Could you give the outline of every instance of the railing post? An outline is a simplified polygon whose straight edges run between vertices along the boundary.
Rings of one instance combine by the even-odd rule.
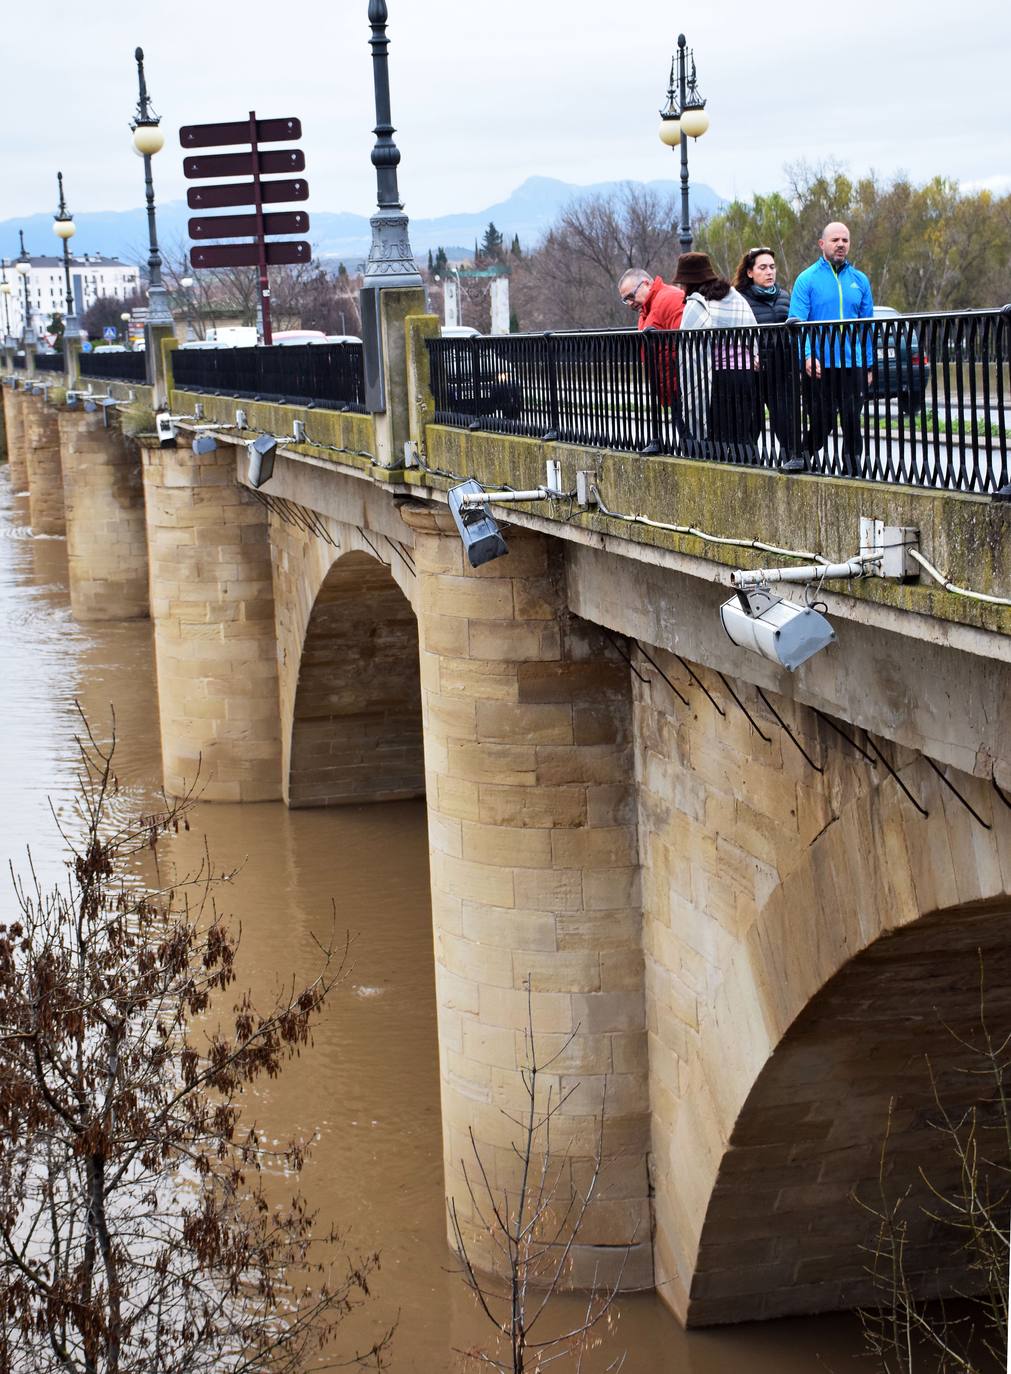
[[[807,461],[804,455],[802,437],[802,373],[805,366],[801,340],[801,320],[791,316],[786,320],[787,340],[784,363],[783,380],[788,407],[789,423],[789,452],[781,456],[780,470],[789,473],[804,473],[807,469]]]
[[[553,334],[549,331],[544,334],[548,377],[549,427],[541,437],[544,442],[558,441],[560,425],[558,376],[557,371],[558,358]]]
[[[480,360],[477,345],[477,339],[471,335],[467,341],[470,355],[473,417],[468,428],[473,431],[479,430],[481,426],[480,367]]]
[[[658,336],[656,329],[648,328],[642,332],[642,345],[645,356],[645,367],[650,434],[648,442],[639,452],[644,456],[655,456],[662,452],[661,426],[660,375]]]

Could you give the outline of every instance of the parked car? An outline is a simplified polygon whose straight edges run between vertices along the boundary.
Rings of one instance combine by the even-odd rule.
[[[909,414],[920,406],[926,386],[930,363],[929,357],[921,351],[917,329],[911,325],[904,325],[891,330],[881,329],[877,331],[877,346],[872,378],[868,390],[868,398],[898,400],[900,413]],[[880,305],[874,307],[874,319],[880,321],[899,320],[903,318],[899,311],[891,307]]]
[[[328,340],[323,330],[313,330],[299,329],[273,332],[272,341],[274,345],[285,346],[293,346],[314,343],[323,343]]]

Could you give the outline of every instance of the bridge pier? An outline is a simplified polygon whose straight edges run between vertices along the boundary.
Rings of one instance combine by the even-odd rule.
[[[62,408],[57,412],[64,490],[71,607],[77,621],[145,618],[149,612],[147,536],[145,526],[144,493],[139,449],[125,437],[115,419],[106,429],[102,414]]]
[[[212,801],[273,801],[280,797],[280,728],[272,582],[266,509],[236,480],[234,451],[229,445],[199,456],[187,445],[163,447],[141,440],[150,572],[150,607],[154,623],[164,781],[167,791],[179,796],[196,783],[201,798]]]
[[[12,491],[26,491],[28,486],[28,478],[25,454],[25,420],[24,409],[27,397],[23,390],[4,386],[0,389],[2,393],[7,445],[7,453]]]
[[[649,1118],[638,858],[635,826],[628,670],[591,626],[566,612],[561,551],[542,535],[510,531],[510,556],[472,571],[448,513],[409,505],[401,513],[414,532],[438,1001],[446,1187],[476,1266],[492,1272],[502,1264],[473,1205],[464,1176],[477,1175],[470,1133],[495,1191],[515,1190],[521,1168],[513,1147],[521,1133],[505,1114],[522,1114],[525,1097],[520,1071],[527,1063],[528,996],[539,1060],[558,1056],[542,1079],[555,1104],[573,1088],[552,1125],[554,1157],[571,1156],[571,1184],[577,1192],[588,1182],[604,1107],[604,1174],[579,1230],[566,1285],[618,1282],[631,1289],[652,1283],[651,1229],[647,1165]],[[554,1210],[564,1214],[570,1186],[568,1164]]]
[[[27,470],[31,527],[34,533],[46,535],[63,535],[66,531],[63,479],[57,410],[49,405],[47,396],[26,395],[23,402],[25,423],[25,454]]]

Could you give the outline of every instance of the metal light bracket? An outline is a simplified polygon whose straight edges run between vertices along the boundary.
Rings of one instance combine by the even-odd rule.
[[[415,440],[407,440],[404,444],[404,467],[407,469],[415,469],[420,467],[418,446]]]
[[[597,473],[593,470],[579,470],[576,474],[576,501],[578,506],[585,508],[597,505],[596,487],[597,483]]]
[[[307,442],[305,424],[302,420],[295,419],[293,422],[293,429],[292,442],[299,443],[303,443]]]
[[[546,460],[546,474],[545,487],[550,491],[561,492],[561,463],[559,459],[550,458]]]
[[[177,433],[174,418],[166,412],[156,414],[156,433],[161,447],[170,447],[176,445]]]
[[[920,570],[908,551],[919,544],[919,528],[887,525],[882,519],[860,516],[860,557],[866,560],[877,559],[876,565],[870,570],[879,576],[898,579],[903,582],[913,582],[918,580]]]
[[[245,409],[241,408],[237,408],[235,412],[235,428],[242,430],[247,429],[247,417]]]

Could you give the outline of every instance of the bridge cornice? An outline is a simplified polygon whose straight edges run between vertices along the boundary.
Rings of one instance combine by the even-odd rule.
[[[375,456],[371,416],[173,392],[173,409],[186,414],[201,400],[208,419],[231,422],[240,404],[252,428],[282,435],[293,433],[293,420],[301,419],[315,443],[286,446],[282,451],[292,458],[333,466],[401,495],[441,500],[455,479],[442,474],[472,475],[489,487],[532,488],[544,483],[547,458],[561,461],[563,490],[574,490],[578,470],[594,470],[608,510],[702,530],[722,538],[754,539],[836,560],[857,552],[861,515],[919,529],[921,551],[954,583],[990,595],[1011,596],[1011,505],[964,493],[839,479],[823,479],[668,457],[652,457],[434,425],[425,427],[427,470],[382,467]],[[559,502],[511,506],[498,512],[501,518],[647,562],[666,562],[671,555],[708,581],[725,581],[724,569],[765,567],[777,559],[749,548],[714,544],[698,538],[606,516]],[[958,596],[925,579],[910,585],[872,578],[832,592],[835,612],[895,626],[895,612],[935,622],[934,640],[961,626],[998,637],[976,652],[1000,653],[1000,639],[1011,634],[1011,610]],[[909,633],[924,635],[910,622]]]

